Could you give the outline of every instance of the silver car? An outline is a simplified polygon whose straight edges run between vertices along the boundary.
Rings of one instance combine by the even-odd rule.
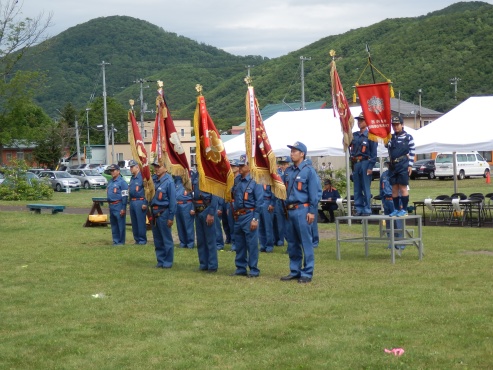
[[[64,171],[41,171],[38,177],[44,181],[50,182],[53,189],[57,191],[61,191],[68,188],[73,189],[80,189],[81,185],[80,180],[71,176],[68,172]]]
[[[106,178],[101,175],[96,169],[72,169],[68,171],[70,175],[80,180],[82,186],[86,189],[98,187],[106,187],[108,182],[107,182]]]

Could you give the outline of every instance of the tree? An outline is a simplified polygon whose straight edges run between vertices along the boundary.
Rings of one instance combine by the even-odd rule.
[[[5,144],[21,139],[30,140],[36,132],[34,128],[41,125],[43,121],[42,115],[26,116],[26,112],[32,111],[31,101],[35,90],[39,87],[43,77],[40,73],[16,71],[16,66],[30,47],[42,41],[44,32],[51,24],[52,14],[45,18],[43,13],[33,18],[21,18],[22,3],[17,0],[10,0],[6,2],[0,2],[0,162],[2,157],[2,149]]]
[[[64,123],[53,121],[42,127],[43,135],[40,139],[36,141],[36,147],[33,152],[33,155],[40,164],[45,164],[48,168],[55,169],[59,160],[62,156],[63,142],[63,135],[64,129],[61,127]]]

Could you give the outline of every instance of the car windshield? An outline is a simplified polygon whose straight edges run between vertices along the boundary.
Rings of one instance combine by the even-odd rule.
[[[85,170],[84,173],[88,176],[98,176],[100,175],[98,171],[96,170]]]
[[[69,173],[65,172],[58,172],[57,174],[56,172],[56,177],[59,178],[72,178],[72,177]]]
[[[453,158],[452,154],[440,154],[436,157],[435,162],[438,163],[451,163],[453,162]]]
[[[131,176],[131,173],[129,169],[122,168],[120,171],[120,174],[123,176]]]

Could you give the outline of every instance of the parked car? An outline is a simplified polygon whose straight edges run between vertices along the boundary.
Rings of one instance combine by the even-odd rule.
[[[37,175],[41,172],[46,170],[48,169],[42,168],[30,168],[32,169],[28,169],[27,171],[35,174],[36,175]]]
[[[31,172],[23,172],[15,176],[20,176],[25,177],[26,180],[29,186],[32,186],[35,181],[39,181],[39,177],[38,176]],[[12,183],[12,179],[4,174],[0,172],[0,183],[4,186],[8,186]]]
[[[0,185],[4,180],[5,178],[3,173],[0,172]]]
[[[414,162],[411,175],[411,179],[414,179],[420,177],[427,177],[430,179],[434,179],[435,177],[435,160],[429,159],[422,159],[424,160],[419,160],[415,162]]]
[[[50,182],[53,189],[57,191],[61,191],[68,188],[73,189],[80,189],[81,185],[80,180],[71,176],[68,172],[64,171],[43,171],[39,173],[39,178],[46,182]]]
[[[86,189],[93,187],[106,187],[108,182],[107,179],[96,170],[94,169],[72,169],[68,171],[70,175],[80,180],[82,186]]]
[[[455,156],[457,165],[457,171],[456,175],[459,180],[473,176],[481,176],[486,177],[490,170],[489,164],[484,159],[477,151],[472,151],[468,152],[455,152]],[[446,177],[451,177],[454,175],[453,168],[453,164],[454,154],[451,152],[439,153],[435,159],[436,165],[435,176],[442,180]]]
[[[127,183],[129,183],[132,175],[129,169],[123,168],[120,169],[120,174]],[[112,179],[111,172],[107,169],[105,169],[103,173],[103,175],[108,181],[108,182]]]

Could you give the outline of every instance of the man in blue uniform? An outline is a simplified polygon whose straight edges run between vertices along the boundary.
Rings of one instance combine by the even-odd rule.
[[[146,234],[147,230],[146,225],[146,216],[148,204],[147,200],[145,198],[145,192],[143,184],[143,178],[139,166],[135,160],[130,160],[129,165],[132,176],[129,184],[130,212],[133,236],[136,244],[141,245],[147,244],[147,238]]]
[[[125,245],[126,209],[128,198],[128,186],[124,179],[120,175],[120,167],[116,164],[112,164],[107,168],[110,170],[112,178],[109,182],[107,188],[107,197],[109,205],[110,221],[112,232],[113,245]]]
[[[174,182],[172,176],[167,173],[167,169],[165,165],[160,165],[156,158],[153,164],[155,173],[152,178],[155,186],[155,194],[151,202],[152,216],[152,227],[157,263],[156,268],[171,268],[174,260],[174,245],[172,235],[172,229],[173,221],[176,211],[176,194]]]
[[[182,178],[179,176],[175,176],[174,179],[177,204],[176,219],[176,225],[180,244],[180,248],[186,248],[193,249],[195,241],[194,219],[193,212],[192,193],[186,190],[183,184]]]
[[[236,249],[234,232],[234,228],[235,222],[233,213],[234,203],[234,195],[232,192],[233,189],[231,189],[232,196],[232,200],[225,207],[227,215],[228,222],[229,228],[229,232],[231,243],[231,247],[230,251],[235,253]],[[235,180],[239,175],[239,171],[238,160],[234,159],[235,160],[230,160],[230,164]]]
[[[414,153],[415,147],[413,137],[403,129],[403,119],[399,116],[392,117],[392,125],[394,132],[391,139],[388,143],[388,148],[390,163],[390,182],[392,186],[392,194],[395,210],[389,215],[400,217],[407,216],[407,208],[409,200],[408,186],[414,160]]]
[[[380,176],[380,194],[381,200],[385,215],[391,215],[395,209],[393,200],[392,195],[392,186],[390,183],[390,178],[391,174],[389,170],[385,169]],[[403,221],[398,219],[394,220],[394,229],[403,229]],[[405,248],[405,245],[396,245],[395,248],[400,250]],[[395,235],[397,237],[402,237],[403,234],[400,232],[396,232]],[[390,165],[390,161],[386,161],[383,166],[387,167]],[[390,228],[390,223],[386,223],[386,229],[389,230]],[[390,233],[387,234],[390,235]]]
[[[371,193],[370,188],[372,177],[372,170],[376,162],[377,152],[377,143],[368,139],[368,131],[366,121],[362,112],[357,118],[358,122],[359,131],[353,133],[353,139],[350,146],[350,156],[353,168],[354,196],[354,203],[356,211],[356,216],[371,216]]]
[[[321,208],[318,213],[323,223],[335,222],[335,217],[334,212],[338,207],[336,203],[329,204],[322,204]],[[332,187],[332,183],[330,179],[326,179],[324,182],[324,188],[322,194],[322,200],[328,200],[332,202],[336,202],[336,199],[341,198],[340,194],[336,188]],[[329,211],[329,218],[325,215],[324,211]]]
[[[259,226],[259,232],[260,252],[272,253],[274,249],[274,241],[273,222],[276,199],[272,192],[270,185],[263,184],[263,196],[264,202],[260,213]]]
[[[231,275],[245,276],[255,278],[259,276],[260,272],[258,268],[258,227],[260,214],[264,200],[264,194],[262,186],[254,181],[250,175],[250,170],[245,153],[240,157],[239,164],[239,171],[240,175],[235,180],[235,184],[233,188],[234,200],[235,233],[236,255],[235,261],[236,271]]]
[[[218,268],[218,263],[216,243],[215,220],[217,213],[218,202],[219,198],[207,192],[201,191],[199,187],[199,175],[196,171],[192,177],[193,191],[193,199],[197,241],[197,246],[199,262],[199,270],[209,273],[216,273]]]
[[[284,246],[286,217],[284,211],[284,201],[275,197],[275,206],[273,227],[274,235],[275,245],[280,246]],[[277,174],[283,179],[285,170],[289,167],[289,160],[287,156],[279,157],[278,163],[278,167]]]
[[[311,282],[313,275],[315,259],[314,258],[314,248],[311,224],[315,221],[315,215],[317,212],[319,198],[320,181],[315,170],[305,159],[307,152],[307,148],[302,142],[296,142],[295,144],[287,146],[291,149],[291,158],[293,165],[287,168],[284,178],[287,194],[286,205],[288,216],[286,228],[286,235],[288,243],[288,252],[290,260],[290,274],[281,278],[282,281],[287,281],[295,279],[300,283],[307,283]]]

